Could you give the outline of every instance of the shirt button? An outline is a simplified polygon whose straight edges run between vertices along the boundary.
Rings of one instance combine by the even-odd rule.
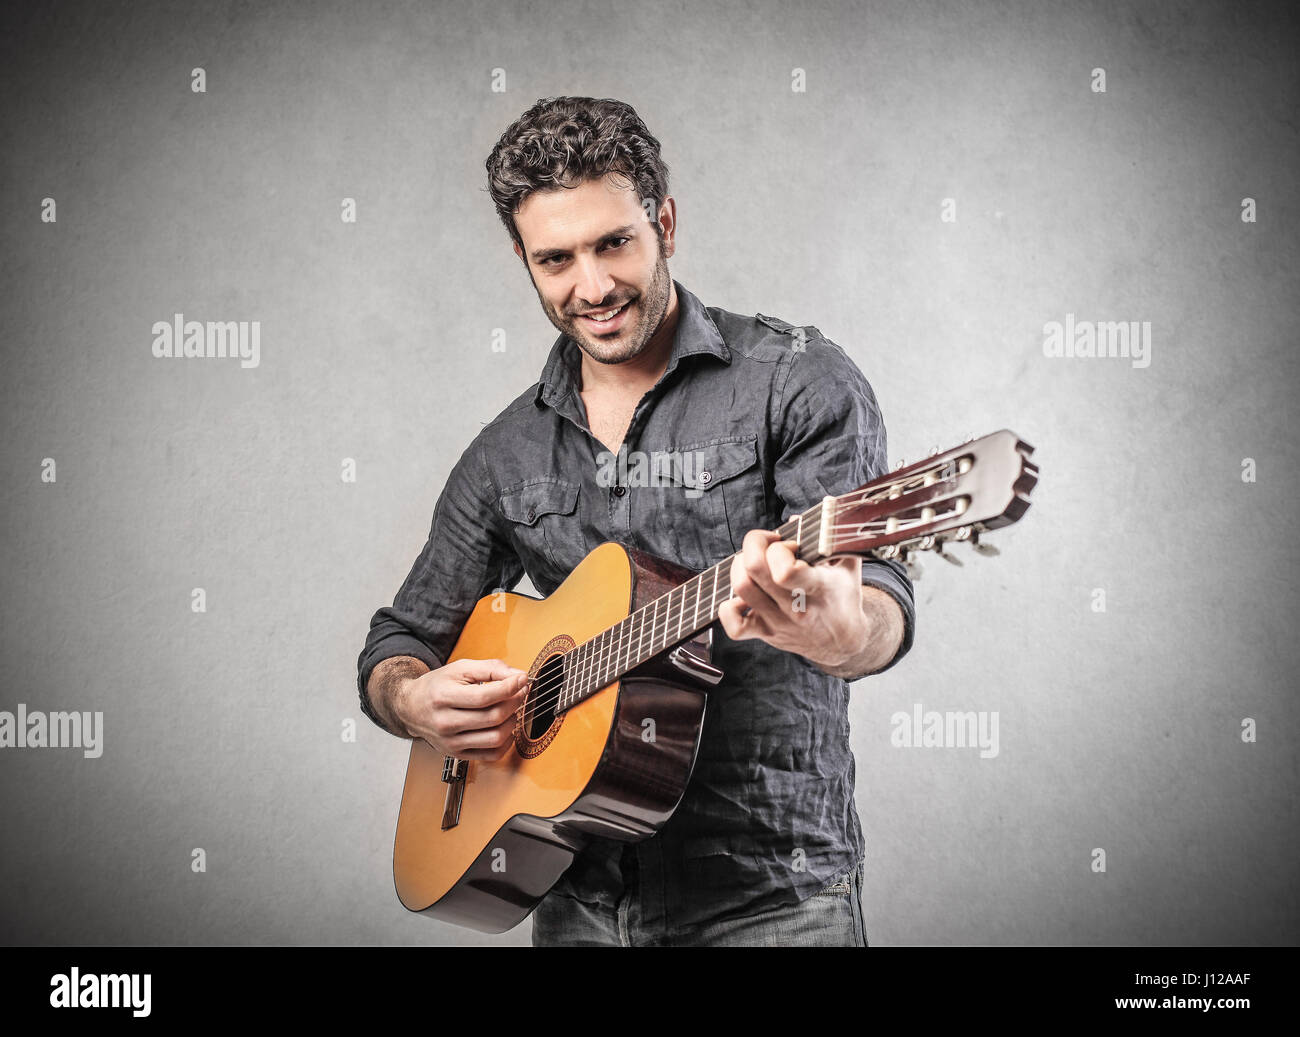
[[[613,489],[614,496],[621,497],[626,493],[626,488],[621,485],[616,485]]]
[[[527,522],[530,523],[534,522],[536,517],[536,508],[530,508],[527,513]]]
[[[711,481],[712,477],[710,472],[706,470],[699,472],[699,482],[703,485],[708,485]]]

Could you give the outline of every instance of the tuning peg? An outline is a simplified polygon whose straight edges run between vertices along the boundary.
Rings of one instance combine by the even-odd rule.
[[[955,555],[948,553],[943,550],[943,546],[941,543],[935,547],[936,555],[953,564],[960,567],[964,565],[961,559]]]
[[[894,469],[895,471],[900,470],[905,466],[905,459],[900,457],[900,458]]]
[[[920,579],[922,570],[919,562],[909,557],[903,559],[907,574],[910,580],[914,582]]]
[[[931,448],[930,454],[931,457],[936,456],[940,451],[940,446],[936,445]]]

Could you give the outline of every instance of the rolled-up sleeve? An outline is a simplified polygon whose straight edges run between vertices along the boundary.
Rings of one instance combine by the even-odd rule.
[[[429,537],[391,605],[375,611],[364,646],[358,660],[358,691],[362,710],[376,725],[383,726],[372,707],[365,689],[373,670],[382,660],[397,656],[413,656],[433,669],[445,664],[476,601],[491,592],[512,589],[522,577],[523,567],[501,526],[493,484],[485,464],[481,436],[464,453],[452,471],[434,509]]]
[[[805,348],[791,354],[782,391],[774,397],[777,412],[772,419],[778,453],[774,462],[775,491],[781,503],[783,521],[813,506],[827,495],[840,496],[888,472],[886,431],[878,403],[866,377],[841,347],[817,334],[808,340]],[[884,590],[898,603],[904,619],[904,635],[897,653],[879,672],[893,667],[910,649],[914,640],[915,608],[913,587],[904,566],[897,561],[863,558],[862,583]]]

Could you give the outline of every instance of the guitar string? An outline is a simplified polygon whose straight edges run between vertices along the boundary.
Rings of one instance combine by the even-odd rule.
[[[656,600],[603,632],[556,658],[567,659],[574,656],[576,669],[561,668],[561,672],[531,690],[529,697],[516,713],[522,723],[529,723],[539,714],[552,708],[570,690],[585,689],[575,701],[581,701],[593,693],[614,683],[618,678],[671,646],[681,643],[709,624],[694,625],[704,609],[712,622],[720,605],[736,597],[730,593],[724,598],[719,595],[720,587],[710,592],[708,605],[704,606],[705,597],[697,590],[694,596],[684,592],[679,605],[667,604],[667,610],[677,609],[679,620],[673,624],[671,614],[665,617],[665,632],[676,624],[678,635],[665,640],[662,648],[646,649],[663,635],[656,634],[658,623]],[[585,658],[577,658],[578,651],[626,623],[628,628],[615,634],[609,645],[587,650],[597,652],[597,659],[606,655],[616,662],[621,656],[629,661],[607,678],[596,675],[604,673],[604,663],[597,662],[590,673],[583,672],[594,662],[590,655]],[[646,620],[637,616],[654,605],[657,613],[650,621],[650,631],[645,630]],[[690,615],[693,629],[687,632],[681,620]],[[629,621],[640,622],[639,631]],[[726,590],[730,591],[728,570]],[[683,584],[669,593],[675,593]]]
[[[608,686],[644,661],[640,656],[644,649],[642,642],[646,640],[645,623],[642,617],[641,622],[642,628],[633,641],[628,641],[632,631],[631,625],[627,630],[615,635],[611,644],[599,649],[599,655],[603,655],[613,648],[611,657],[616,661],[626,648],[628,661],[636,654],[639,662],[613,675],[607,681],[594,675],[603,672],[599,664],[592,675],[582,675],[581,684],[572,685],[575,689],[593,679],[601,680],[577,701],[595,691]],[[563,698],[570,675],[565,673],[561,664],[561,672],[537,687],[530,689],[529,698],[515,714],[521,724],[529,723],[542,712],[548,710]],[[600,638],[632,621],[652,607],[658,610],[658,602],[687,587],[693,582],[699,584],[695,597],[692,622],[698,618],[702,599],[702,578],[713,570],[715,566],[673,589],[667,594],[653,601],[612,626],[563,654],[560,658],[567,658]],[[809,519],[809,529],[798,542],[800,552],[819,539],[822,531],[822,521],[814,513],[823,509],[825,503],[814,506],[778,528],[783,540],[790,539],[782,533],[789,526],[795,526],[790,532],[796,534],[803,519]],[[871,491],[858,491],[837,499],[832,516],[837,517],[846,510],[859,506],[867,498],[881,492],[879,488]],[[847,523],[831,523],[831,530],[852,529],[862,530],[886,528],[887,519],[863,522]],[[709,609],[711,623],[716,609],[727,600],[731,600],[735,596],[729,594],[727,598],[710,602]],[[678,607],[680,617],[685,618],[688,594],[683,590],[681,603]],[[949,477],[929,485],[915,488],[925,489],[955,481]],[[685,634],[676,640],[666,642],[664,648],[674,644],[679,644],[691,635]],[[671,614],[665,617],[665,632],[668,628],[668,621],[671,617],[672,604],[670,599],[665,609]],[[651,621],[650,642],[654,640],[653,630],[657,622],[657,617]],[[716,578],[710,598],[716,598],[718,591]],[[581,665],[585,667],[592,660],[583,658]],[[651,658],[665,649],[660,649],[646,657]],[[728,568],[726,577],[729,591],[730,572]],[[684,625],[679,621],[677,625],[680,633]],[[735,559],[735,554],[728,561]],[[697,632],[700,627],[690,633]]]
[[[581,701],[596,691],[608,686],[646,660],[639,657],[645,649],[643,643],[646,639],[644,618],[640,620],[642,629],[631,639],[632,627],[615,635],[611,644],[599,649],[599,655],[604,655],[612,649],[610,657],[616,661],[627,649],[626,658],[630,661],[635,654],[639,661],[610,676],[607,680],[594,675],[603,671],[599,663],[591,675],[582,675],[579,683],[571,685],[575,689],[586,686],[589,680],[597,680],[590,690],[575,701]],[[561,664],[561,672],[537,687],[530,689],[529,699],[515,713],[521,725],[529,723],[541,713],[550,709],[563,698],[571,675],[565,672]],[[690,611],[693,617],[692,622],[698,618],[703,597],[699,592],[703,586],[702,577],[711,572],[711,568],[643,607],[619,622],[563,654],[560,658],[572,656],[587,645],[632,621],[652,607],[658,610],[658,602],[695,582],[700,584],[695,596],[695,605]],[[798,543],[801,551],[819,538],[821,531],[821,523],[818,519]],[[862,523],[836,523],[831,525],[832,530],[847,529],[862,529],[885,526],[883,521]],[[729,594],[727,598],[716,600],[718,592],[715,580],[715,589],[711,592],[709,608],[710,622],[715,618],[714,611],[727,600],[731,600],[734,596]],[[646,658],[650,658],[672,645],[679,644],[707,624],[679,637],[665,642],[664,648],[651,652]],[[682,600],[678,608],[680,617],[684,618],[687,613],[688,594],[683,591]],[[837,504],[836,515],[855,504]],[[654,628],[657,623],[657,617],[652,619],[650,641],[654,640]],[[588,658],[579,661],[584,668],[592,661]],[[679,635],[684,628],[680,620],[677,624]],[[729,591],[730,572],[728,568],[726,577]],[[666,608],[669,612],[673,607],[670,600]],[[669,627],[669,615],[666,619],[665,632]],[[794,521],[783,524],[781,530]]]
[[[623,674],[646,660],[639,659],[644,650],[643,642],[647,640],[643,613],[653,608],[656,614],[651,618],[650,644],[655,640],[654,631],[658,622],[658,603],[667,598],[664,632],[670,630],[673,608],[672,595],[682,591],[682,599],[678,607],[678,637],[665,643],[664,648],[649,654],[648,659],[672,645],[681,643],[703,626],[683,634],[686,606],[690,596],[685,589],[696,583],[695,602],[692,612],[692,623],[698,618],[703,598],[702,591],[705,577],[711,572],[715,572],[709,603],[710,623],[716,610],[723,601],[731,599],[729,562],[737,556],[733,556],[679,585],[606,630],[570,650],[565,656],[573,655],[589,644],[641,616],[641,629],[633,642],[627,638],[633,628],[615,635],[611,643],[597,650],[597,662],[593,674],[581,676],[581,686],[585,686],[591,679],[600,681],[590,690],[594,692],[613,683],[620,674],[616,674],[605,681],[595,675],[603,672],[603,664],[598,660],[612,648],[611,658],[616,662],[626,647],[629,663],[634,653],[638,658],[638,663],[627,668]],[[565,692],[566,676],[562,671],[558,677],[551,678],[539,688],[533,690],[529,700],[516,712],[521,724],[529,723],[540,713],[549,709],[562,698]],[[820,509],[823,505],[817,505],[778,528],[778,534],[792,526],[791,535],[797,532],[803,519],[807,517],[811,520],[811,513]],[[809,530],[797,544],[801,552],[816,539],[820,529],[810,525]],[[719,581],[725,577],[727,597],[719,600]],[[580,660],[584,669],[592,659]]]
[[[693,623],[698,619],[704,599],[700,577],[694,577],[660,598],[648,604],[617,623],[558,657],[564,659],[574,656],[589,644],[628,623],[627,629],[615,634],[610,644],[598,649],[598,657],[607,655],[617,663],[618,657],[625,656],[630,664],[606,679],[595,675],[603,672],[603,666],[598,663],[592,674],[564,670],[562,663],[561,672],[531,690],[528,700],[515,712],[521,724],[530,723],[537,715],[549,709],[563,698],[567,685],[576,690],[595,680],[589,691],[576,700],[581,701],[590,694],[614,683],[618,678],[672,645],[679,644],[708,624],[703,625],[683,634],[684,625],[680,620],[691,614]],[[656,638],[657,615],[652,619],[649,637],[645,629],[645,620],[636,618],[653,606],[658,611],[658,602],[687,586],[692,582],[700,583],[694,595],[694,605],[689,607],[691,595],[683,591],[681,602],[676,607],[679,619],[676,625],[681,636],[667,640],[663,647],[651,652],[642,660],[646,642],[653,643]],[[719,587],[711,591],[708,612],[711,623],[719,606],[735,596],[730,594],[725,599],[718,596]],[[811,545],[820,535],[820,528],[814,528],[805,538],[809,544],[800,543],[800,548]],[[670,601],[666,607],[670,613],[665,619],[665,632],[673,625],[670,621],[673,605]],[[859,529],[871,524],[851,523],[831,527]],[[582,669],[592,661],[590,657],[576,661]],[[634,634],[633,621],[640,621],[641,629]],[[729,592],[730,573],[728,567],[726,577]],[[634,655],[638,661],[634,664],[630,663]],[[578,681],[571,683],[573,677],[579,677]]]

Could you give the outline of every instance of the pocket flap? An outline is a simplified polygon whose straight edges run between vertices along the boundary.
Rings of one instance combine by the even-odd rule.
[[[707,491],[718,484],[736,476],[757,464],[757,450],[755,438],[751,436],[720,440],[691,446],[660,455],[659,473],[661,477],[688,488]]]
[[[510,521],[531,526],[544,515],[553,513],[570,514],[576,506],[579,488],[577,484],[561,480],[539,480],[503,492],[500,498],[501,513]]]

